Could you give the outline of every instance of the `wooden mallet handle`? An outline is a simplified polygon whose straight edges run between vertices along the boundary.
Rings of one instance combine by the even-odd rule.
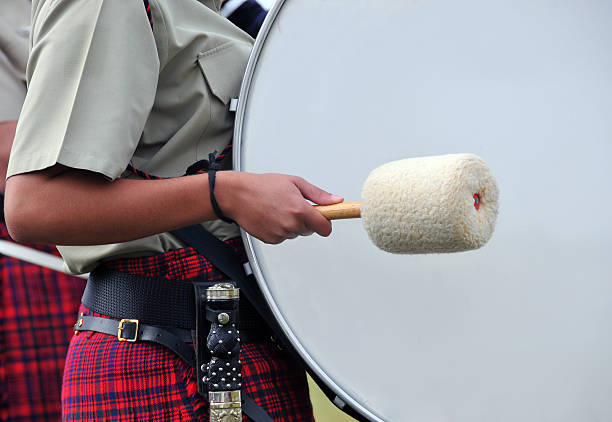
[[[361,218],[360,206],[360,202],[344,202],[340,203],[331,205],[320,205],[314,206],[318,211],[329,220],[349,219],[354,218]]]

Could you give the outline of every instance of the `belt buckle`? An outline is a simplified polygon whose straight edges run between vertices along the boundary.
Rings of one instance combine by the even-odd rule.
[[[123,319],[119,321],[117,337],[119,341],[126,342],[135,342],[137,341],[139,326],[139,320],[135,319]],[[125,322],[126,323],[132,323],[136,324],[135,333],[133,338],[127,338],[123,337],[123,331]]]

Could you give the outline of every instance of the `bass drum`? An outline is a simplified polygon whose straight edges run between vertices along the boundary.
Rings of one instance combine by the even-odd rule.
[[[234,158],[239,171],[293,173],[349,200],[359,200],[361,187],[370,170],[388,161],[418,156],[472,152],[486,159],[500,185],[500,212],[494,238],[480,250],[456,254],[391,255],[374,248],[358,220],[335,222],[331,238],[312,236],[269,246],[244,233],[253,270],[274,314],[306,364],[337,395],[336,404],[350,407],[369,420],[481,422],[496,421],[612,421],[612,253],[612,2],[605,0],[386,0],[283,0],[276,3],[255,46],[243,85],[237,114]]]

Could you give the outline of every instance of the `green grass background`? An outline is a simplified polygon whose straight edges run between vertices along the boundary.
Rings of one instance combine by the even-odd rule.
[[[313,380],[308,376],[308,381],[310,389],[311,400],[313,405],[316,422],[347,422],[356,421],[355,419],[348,416],[338,409],[334,404],[330,402]]]

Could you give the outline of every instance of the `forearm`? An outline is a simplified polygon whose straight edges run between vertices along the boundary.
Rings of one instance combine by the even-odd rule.
[[[63,245],[86,245],[125,242],[216,218],[210,202],[209,182],[206,174],[160,180],[141,180],[121,179],[111,182],[93,172],[71,169],[57,165],[49,169],[13,176],[7,182],[5,211],[8,229],[14,239],[25,242],[41,242]],[[317,233],[325,237],[331,233],[331,223],[310,205],[310,201],[320,204],[339,203],[344,199],[328,193],[298,177],[278,174],[255,174],[230,171],[217,172],[215,193],[218,203],[224,213],[252,235],[267,243],[279,243],[286,239]]]
[[[43,242],[64,245],[81,245],[114,243],[132,240],[215,218],[209,202],[209,189],[206,175],[200,175],[162,180],[143,180],[121,179],[111,182],[94,173],[70,169],[61,169],[57,168],[11,177],[7,183],[6,209],[8,226],[12,236],[18,240]]]

